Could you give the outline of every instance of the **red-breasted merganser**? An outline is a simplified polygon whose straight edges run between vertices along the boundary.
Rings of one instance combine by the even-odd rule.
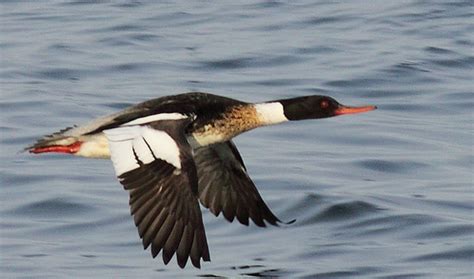
[[[209,251],[198,200],[217,217],[221,212],[230,223],[235,219],[248,226],[250,218],[257,226],[264,227],[266,222],[275,226],[280,221],[266,205],[248,174],[242,159],[231,138],[257,127],[295,120],[314,119],[372,111],[376,106],[350,107],[344,106],[328,96],[307,96],[255,104],[206,93],[192,92],[150,100],[128,108],[120,112],[100,118],[85,125],[69,128],[45,137],[26,149],[33,153],[58,152],[93,158],[111,158],[118,179],[125,189],[129,191],[131,211],[145,250],[150,245],[153,258],[162,250],[163,263],[167,264],[175,253],[179,267],[184,268],[189,257],[194,267],[200,267],[200,260],[210,261]]]

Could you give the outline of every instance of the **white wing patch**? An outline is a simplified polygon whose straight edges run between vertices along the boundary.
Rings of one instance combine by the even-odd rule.
[[[117,177],[124,173],[139,167],[139,165],[134,156],[132,146],[132,140],[140,135],[140,129],[139,125],[134,127],[126,127],[107,130],[103,130],[109,142],[109,148],[111,155],[111,159],[113,163]]]
[[[155,160],[154,153],[151,152],[148,141],[145,142],[145,140],[141,135],[133,140],[132,146],[134,149],[136,154],[140,161],[146,164],[150,163]]]
[[[154,157],[159,159],[164,160],[179,169],[181,169],[180,153],[179,148],[173,138],[165,132],[157,130],[147,127],[143,127],[144,131],[142,137],[149,145],[153,153]]]
[[[140,167],[138,160],[145,164],[150,163],[156,159],[164,160],[178,169],[181,169],[180,152],[178,146],[171,136],[165,132],[151,128],[147,126],[126,126],[103,131],[108,139],[112,162],[117,176],[119,176],[125,173]]]
[[[138,118],[129,122],[122,124],[122,126],[126,126],[139,125],[148,123],[161,120],[177,120],[187,118],[188,116],[178,113],[161,113],[159,114],[151,115],[146,117]]]

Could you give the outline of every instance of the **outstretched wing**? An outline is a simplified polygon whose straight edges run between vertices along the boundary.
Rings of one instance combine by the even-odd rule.
[[[184,268],[189,256],[194,266],[199,267],[201,258],[205,261],[210,261],[209,251],[197,195],[197,176],[191,148],[184,135],[184,128],[190,122],[186,119],[166,120],[155,121],[148,123],[145,118],[143,121],[133,121],[120,127],[104,131],[108,139],[111,156],[118,179],[125,189],[129,191],[131,211],[145,250],[151,244],[151,253],[154,258],[161,250],[164,263],[168,264],[175,252],[179,266]]]
[[[199,196],[201,203],[217,216],[222,212],[226,219],[231,222],[236,217],[241,224],[248,225],[250,217],[257,226],[265,227],[264,220],[273,225],[277,225],[277,222],[281,222],[270,210],[261,197],[253,182],[248,175],[242,159],[237,149],[231,140],[226,142],[202,147],[195,150],[194,159],[197,169],[198,176]]]

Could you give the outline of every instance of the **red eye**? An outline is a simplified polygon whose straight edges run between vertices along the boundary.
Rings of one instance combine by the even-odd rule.
[[[324,109],[329,107],[329,105],[328,101],[324,100],[322,102],[321,100],[320,107]]]

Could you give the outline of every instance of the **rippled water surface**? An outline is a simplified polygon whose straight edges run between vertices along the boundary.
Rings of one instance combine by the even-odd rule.
[[[0,21],[0,110],[1,114],[0,273],[4,278],[23,276],[37,278],[88,277],[234,277],[244,276],[328,278],[472,278],[474,257],[473,124],[473,3],[468,1],[346,1],[330,4],[325,1],[265,1],[174,3],[107,2],[2,3]],[[174,260],[167,266],[143,250],[128,208],[128,196],[116,179],[110,162],[56,155],[34,156],[19,152],[38,137],[151,98],[193,90],[204,91],[248,101],[260,101],[311,94],[327,94],[348,105],[376,104],[380,109],[366,114],[292,123],[259,129],[239,136],[236,141],[252,177],[272,210],[283,220],[297,219],[292,225],[264,229],[232,223],[203,211],[212,260],[199,270],[189,265],[181,271]]]

